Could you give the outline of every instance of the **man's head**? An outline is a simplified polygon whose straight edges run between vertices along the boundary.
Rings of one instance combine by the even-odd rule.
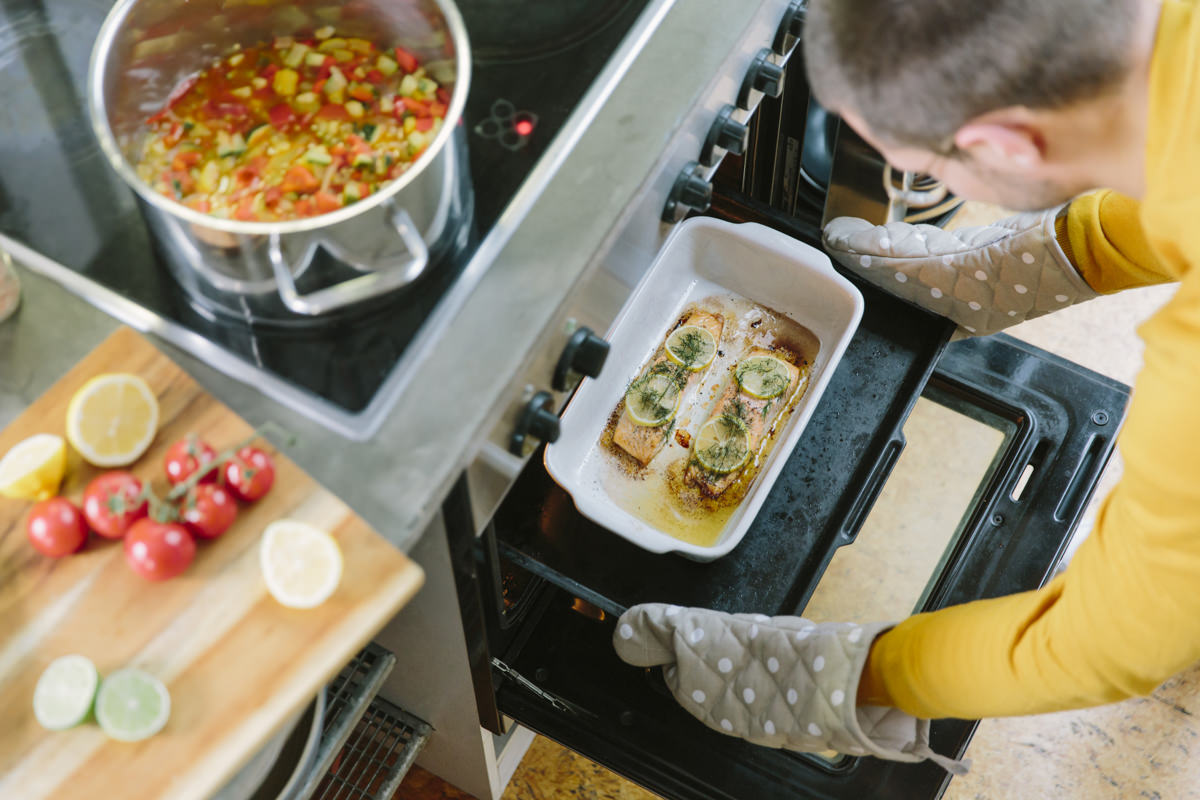
[[[1134,64],[1141,0],[810,0],[804,40],[805,59],[813,94],[826,106],[838,113],[898,168],[931,173],[943,179],[955,193],[1018,208],[1048,207],[1095,186],[1077,163],[1083,153],[1102,156],[1115,124],[1095,109],[1095,101],[1120,92]]]

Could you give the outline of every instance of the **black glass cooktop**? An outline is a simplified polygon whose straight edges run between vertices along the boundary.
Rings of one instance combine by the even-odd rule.
[[[475,211],[449,249],[417,282],[370,309],[301,327],[256,326],[200,313],[158,260],[132,193],[107,165],[91,132],[85,106],[87,65],[95,36],[112,3],[105,0],[0,0],[0,231],[86,277],[216,343],[250,363],[354,414],[366,408],[437,304],[453,284],[650,0],[465,0],[459,3],[473,48],[473,72],[464,122]],[[525,138],[489,127],[497,112],[527,121]]]

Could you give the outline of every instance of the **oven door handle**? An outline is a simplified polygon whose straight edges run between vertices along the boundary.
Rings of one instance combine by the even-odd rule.
[[[843,525],[839,532],[839,536],[844,544],[849,544],[855,540],[906,444],[906,440],[902,432],[896,431],[880,451],[877,459],[870,467],[866,478],[859,489],[852,498],[849,510],[845,516]]]

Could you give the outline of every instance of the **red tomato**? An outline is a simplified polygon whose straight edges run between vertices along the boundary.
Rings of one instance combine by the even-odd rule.
[[[180,508],[181,519],[185,527],[194,535],[201,538],[210,539],[218,537],[232,525],[238,513],[237,503],[232,494],[217,483],[196,486],[182,502]]]
[[[412,53],[402,47],[396,47],[394,51],[398,65],[405,73],[412,73],[420,66],[417,57]]]
[[[316,114],[316,119],[323,120],[331,120],[344,121],[349,119],[349,114],[342,105],[332,104],[325,104]]]
[[[125,557],[131,568],[144,578],[154,581],[166,580],[182,573],[194,559],[196,547],[192,536],[182,525],[175,523],[163,523],[147,517],[137,521],[131,526],[124,540]]]
[[[268,112],[268,116],[271,123],[276,129],[285,128],[296,120],[296,115],[290,106],[285,103],[281,103],[272,107]]]
[[[121,538],[136,520],[146,516],[148,503],[142,495],[143,483],[129,472],[115,471],[102,474],[91,481],[85,491],[83,505],[83,512],[88,524],[93,531],[106,538]]]
[[[164,463],[164,467],[169,481],[174,485],[182,482],[203,466],[212,461],[216,456],[215,450],[208,444],[193,435],[189,435],[173,444],[167,451]],[[206,483],[216,481],[218,469],[214,469],[199,480]]]
[[[87,540],[87,527],[82,512],[73,504],[64,498],[56,497],[34,504],[27,522],[27,535],[34,548],[43,554],[52,557],[60,557],[79,551]]]
[[[294,165],[286,171],[281,187],[284,192],[311,193],[320,187],[320,182],[308,167],[301,165]]]
[[[257,501],[269,491],[274,481],[274,468],[270,457],[260,449],[252,447],[242,447],[224,466],[224,481],[226,486],[238,499],[248,502]]]

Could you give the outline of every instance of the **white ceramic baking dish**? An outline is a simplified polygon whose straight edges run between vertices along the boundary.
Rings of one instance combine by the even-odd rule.
[[[680,223],[606,335],[612,348],[601,377],[583,383],[562,415],[560,439],[545,450],[545,465],[551,477],[570,494],[581,514],[651,552],[675,552],[699,560],[711,560],[729,553],[743,538],[804,429],[862,316],[863,299],[856,287],[835,272],[828,258],[821,252],[772,229],[755,223],[734,224],[700,216]],[[776,311],[808,328],[819,341],[819,350],[812,364],[808,389],[777,435],[776,441],[749,490],[710,547],[685,542],[620,507],[608,490],[614,485],[613,454],[603,451],[600,441],[613,410],[618,406],[628,385],[661,344],[666,332],[688,305],[713,296],[740,297]],[[678,424],[698,428],[702,414]]]

